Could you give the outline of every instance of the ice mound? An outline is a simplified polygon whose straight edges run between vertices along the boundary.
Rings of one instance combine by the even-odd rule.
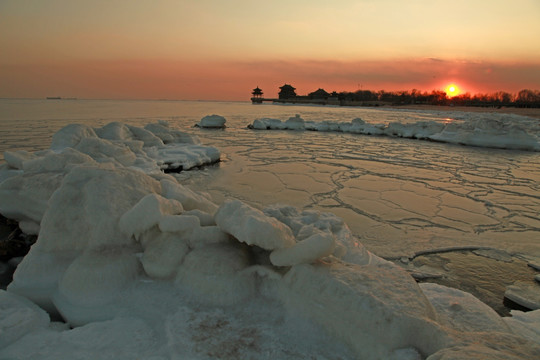
[[[38,234],[41,221],[52,193],[58,189],[65,176],[75,167],[82,165],[94,166],[98,164],[102,164],[120,168],[127,167],[150,173],[162,170],[185,170],[219,161],[221,153],[215,148],[200,145],[195,137],[170,128],[167,123],[162,123],[147,125],[145,129],[118,123],[112,123],[96,129],[77,124],[69,125],[58,131],[53,137],[50,149],[32,154],[25,151],[6,152],[5,157],[8,168],[0,173],[0,199],[0,213],[19,222],[21,229],[28,234]]]
[[[197,127],[206,128],[225,128],[226,119],[222,116],[213,114],[215,115],[208,115],[203,117],[198,124],[196,124]]]
[[[530,122],[529,118],[515,115],[487,114],[470,114],[466,116],[457,116],[458,120],[444,123],[433,121],[423,121],[407,124],[396,122],[386,124],[370,124],[358,118],[348,122],[320,121],[304,121],[298,114],[284,122],[278,119],[264,118],[254,120],[247,128],[259,130],[299,130],[353,133],[367,135],[378,135],[435,141],[472,146],[533,151],[540,151],[540,127]]]
[[[463,293],[426,285],[421,288],[403,269],[370,253],[353,235],[343,220],[332,214],[315,211],[300,211],[287,205],[276,205],[260,210],[238,200],[228,200],[218,206],[208,196],[193,191],[182,185],[171,175],[153,171],[144,172],[136,165],[151,159],[143,144],[174,144],[183,137],[160,123],[143,129],[114,124],[97,130],[79,126],[68,127],[54,138],[55,150],[31,155],[22,153],[11,156],[11,166],[19,166],[17,175],[6,177],[0,185],[2,212],[22,221],[35,221],[39,237],[17,268],[7,292],[0,292],[0,331],[11,333],[0,338],[0,358],[36,358],[51,359],[76,353],[83,358],[97,358],[102,351],[116,354],[115,358],[218,358],[229,359],[255,357],[263,359],[316,357],[326,347],[348,349],[334,357],[371,359],[534,358],[540,354],[540,347],[529,340],[534,327],[518,316],[509,327],[483,306]],[[313,333],[325,334],[310,344],[298,344],[307,351],[315,345],[313,356],[293,350],[289,338],[299,342]],[[271,329],[289,329],[295,317],[310,324],[302,330],[278,335]],[[51,323],[45,313],[27,300],[63,318],[74,330]],[[235,340],[218,353],[214,344],[224,344],[216,335]],[[46,194],[32,193],[42,179],[47,186]],[[256,320],[264,310],[269,313],[264,324]],[[236,321],[233,316],[220,316],[220,312],[244,315]],[[20,200],[12,198],[7,189],[16,189]],[[295,117],[291,122],[299,126],[303,122]],[[228,329],[237,333],[228,335],[219,329]],[[206,314],[219,314],[211,322]],[[118,144],[116,139],[130,139]]]
[[[115,122],[106,125],[101,128],[92,128],[84,125],[74,124],[66,126],[53,135],[51,149],[57,152],[63,152],[66,148],[74,149],[89,156],[98,162],[109,162],[119,165],[140,168],[147,172],[158,170],[187,169],[219,161],[220,153],[216,148],[201,145],[197,137],[172,128],[167,122],[161,122],[147,125],[142,128]]]

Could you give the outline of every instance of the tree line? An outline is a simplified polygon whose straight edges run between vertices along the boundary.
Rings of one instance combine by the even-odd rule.
[[[368,103],[383,102],[398,105],[420,104],[435,105],[473,106],[488,107],[540,107],[540,91],[536,90],[524,89],[514,94],[502,91],[498,91],[493,93],[480,93],[474,94],[466,93],[451,97],[448,97],[444,91],[436,90],[429,92],[413,89],[409,91],[398,91],[390,92],[382,90],[378,91],[364,90],[359,90],[355,92],[348,92],[332,93],[333,96],[337,96],[340,101],[351,102],[363,102]]]

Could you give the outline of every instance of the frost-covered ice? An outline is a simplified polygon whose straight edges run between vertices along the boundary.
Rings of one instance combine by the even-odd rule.
[[[482,359],[486,358],[529,359],[540,357],[540,347],[531,337],[540,327],[536,313],[518,315],[514,321],[505,323],[488,307],[466,293],[436,285],[419,285],[403,269],[367,251],[340,218],[332,214],[275,204],[260,210],[234,198],[217,205],[207,196],[188,189],[170,175],[155,170],[162,167],[159,149],[182,146],[185,136],[160,124],[137,130],[119,124],[97,130],[76,125],[58,134],[50,151],[9,155],[8,165],[0,169],[1,214],[19,221],[28,232],[39,233],[38,240],[19,265],[7,292],[0,290],[0,358],[21,359],[55,359],[61,357],[129,359],[133,358],[164,359],[174,358],[341,359]],[[42,308],[61,317],[74,329],[50,320]],[[290,123],[301,124],[296,117]],[[42,182],[45,190],[36,190]]]
[[[388,124],[370,124],[357,117],[350,122],[324,121],[305,121],[298,114],[283,122],[279,119],[265,118],[256,119],[248,127],[257,130],[303,130],[327,132],[338,132],[369,135],[379,135],[435,141],[481,147],[540,151],[540,139],[538,135],[538,126],[532,128],[526,124],[518,124],[515,120],[520,117],[509,115],[499,116],[492,114],[469,117],[462,121],[449,121],[445,123],[434,121],[422,121],[411,123],[392,122]]]

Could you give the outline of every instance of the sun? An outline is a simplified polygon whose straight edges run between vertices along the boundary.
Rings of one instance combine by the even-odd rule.
[[[459,87],[455,84],[450,84],[446,86],[445,91],[447,96],[451,98],[452,97],[457,96],[460,92],[460,91]]]

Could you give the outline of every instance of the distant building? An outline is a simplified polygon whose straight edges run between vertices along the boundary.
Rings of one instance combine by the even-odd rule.
[[[261,98],[263,94],[262,90],[257,86],[252,92],[252,96],[255,98]]]
[[[330,94],[323,89],[321,88],[319,88],[319,89],[313,92],[308,94],[308,95],[310,99],[325,100],[329,98],[330,96]]]
[[[291,99],[296,97],[297,95],[295,91],[296,89],[292,86],[288,84],[286,84],[282,86],[281,85],[279,95],[279,99]]]

